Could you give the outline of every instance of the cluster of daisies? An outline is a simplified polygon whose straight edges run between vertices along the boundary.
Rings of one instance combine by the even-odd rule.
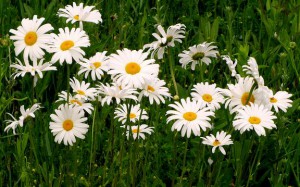
[[[156,41],[144,45],[143,49],[135,50],[126,49],[118,50],[114,54],[106,55],[107,51],[98,52],[93,56],[86,58],[83,48],[90,47],[89,37],[83,29],[83,22],[92,22],[97,24],[102,22],[101,15],[98,10],[93,10],[95,6],[85,6],[81,3],[77,6],[74,2],[73,6],[69,5],[58,10],[58,16],[67,18],[66,22],[79,23],[79,29],[74,26],[71,30],[67,27],[58,29],[59,34],[51,33],[54,29],[50,24],[43,24],[44,18],[23,19],[21,25],[16,30],[12,29],[9,31],[13,34],[10,38],[14,41],[16,56],[23,53],[23,61],[16,59],[17,63],[10,65],[15,69],[14,78],[30,73],[34,78],[35,86],[38,78],[42,78],[44,71],[57,71],[59,68],[57,64],[70,66],[74,62],[81,67],[76,75],[69,80],[70,90],[64,90],[59,93],[57,102],[61,103],[50,116],[51,120],[49,127],[55,138],[55,142],[67,145],[72,145],[76,142],[76,138],[84,139],[89,127],[87,123],[88,115],[92,114],[95,104],[101,103],[102,107],[115,103],[114,118],[120,123],[120,127],[124,129],[124,137],[136,139],[145,139],[146,135],[151,135],[154,131],[154,127],[149,126],[145,123],[149,118],[147,111],[141,105],[142,101],[150,105],[157,104],[162,104],[173,98],[170,93],[165,81],[159,78],[159,65],[156,61],[163,58],[167,48],[175,47],[175,43],[182,43],[182,39],[185,38],[185,25],[181,24],[172,25],[165,31],[161,25],[157,26],[158,33],[153,33]],[[201,136],[202,132],[213,128],[212,122],[216,112],[223,104],[234,117],[232,124],[234,128],[242,133],[246,131],[254,130],[258,135],[266,135],[266,129],[276,128],[275,121],[276,117],[274,112],[285,111],[291,106],[290,94],[284,91],[279,91],[274,94],[272,90],[264,85],[264,78],[259,75],[257,62],[254,58],[250,57],[247,64],[242,67],[248,76],[243,77],[236,72],[237,61],[233,62],[229,56],[222,56],[231,71],[231,76],[235,78],[235,84],[228,84],[228,88],[218,88],[216,84],[205,82],[198,83],[193,86],[190,97],[181,99],[169,105],[170,109],[166,112],[167,122],[172,124],[171,130],[181,132],[181,137]],[[218,55],[217,47],[210,43],[205,42],[190,47],[178,55],[180,64],[186,69],[189,65],[193,71],[200,64],[210,65]],[[227,154],[222,146],[232,144],[231,135],[221,131],[202,138],[204,144],[213,146],[213,153],[217,147],[222,153]],[[13,129],[14,134],[17,126],[22,127],[24,119],[29,116],[34,117],[34,112],[40,108],[40,104],[36,104],[29,109],[24,110],[24,106],[20,107],[22,115],[18,120],[10,113],[12,120],[7,120],[8,125],[5,130]],[[53,54],[49,62],[44,62],[45,52]],[[101,82],[102,76],[110,76],[109,82]],[[93,82],[86,82],[90,77]]]

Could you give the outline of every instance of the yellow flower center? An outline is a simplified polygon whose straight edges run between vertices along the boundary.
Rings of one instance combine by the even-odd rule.
[[[277,99],[273,97],[271,99],[270,97],[270,102],[273,103],[277,103]]]
[[[213,143],[212,145],[215,146],[217,146],[221,144],[219,141],[219,140],[216,139]]]
[[[195,53],[193,56],[192,54],[192,59],[195,60],[200,60],[201,59],[206,55],[202,52],[199,52]]]
[[[207,102],[211,102],[213,100],[211,95],[209,94],[203,94],[202,97],[203,100]]]
[[[130,113],[129,118],[130,116],[130,120],[131,119],[136,117],[136,114],[132,113]]]
[[[79,21],[79,15],[75,15],[73,18],[78,21]]]
[[[246,92],[242,95],[241,100],[242,104],[245,105],[250,105],[250,101],[252,103],[254,103],[255,99],[253,95],[252,94],[249,99],[249,93],[249,92]]]
[[[94,65],[95,69],[99,68],[101,66],[101,62],[93,62],[93,67]]]
[[[248,120],[251,124],[260,124],[261,120],[260,118],[255,116],[251,116]]]
[[[82,106],[82,103],[79,101],[75,99],[69,101],[73,104],[77,104],[81,106]]]
[[[70,40],[65,40],[67,41],[62,42],[60,46],[60,48],[63,52],[64,51],[68,50],[74,46],[74,42]]]
[[[132,133],[137,133],[141,131],[137,129],[132,129]]]
[[[134,62],[130,62],[126,65],[125,69],[127,73],[133,75],[139,73],[141,68],[140,65]]]
[[[85,92],[81,90],[77,90],[77,94],[81,95],[85,95]]]
[[[63,122],[63,126],[64,130],[69,131],[73,128],[73,121],[69,119],[68,119]]]
[[[154,92],[155,90],[152,86],[148,85],[147,90],[151,92]]]
[[[27,33],[24,38],[26,45],[31,46],[35,44],[37,40],[38,36],[37,36],[36,32],[31,31]]]
[[[183,114],[183,118],[188,121],[192,121],[196,119],[197,118],[197,114],[193,112],[187,112]]]

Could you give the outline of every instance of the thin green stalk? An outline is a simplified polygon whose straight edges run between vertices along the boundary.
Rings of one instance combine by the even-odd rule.
[[[176,81],[174,71],[173,62],[170,48],[168,48],[168,56],[170,69],[171,77],[173,82],[176,95],[179,96],[179,94]]]
[[[65,63],[67,67],[67,102],[69,105],[69,101],[70,89],[70,66],[69,68],[70,64],[69,66],[67,63]]]
[[[91,183],[91,171],[93,159],[93,155],[94,139],[94,130],[96,115],[97,111],[97,107],[98,105],[96,104],[93,116],[92,128],[91,137],[91,142],[90,153],[90,157],[89,172],[89,180]]]
[[[186,166],[186,157],[187,153],[188,145],[189,138],[186,138],[185,147],[184,154],[183,163],[181,175],[180,180],[180,185],[182,183],[182,179],[186,169],[185,166],[186,168],[185,164]]]

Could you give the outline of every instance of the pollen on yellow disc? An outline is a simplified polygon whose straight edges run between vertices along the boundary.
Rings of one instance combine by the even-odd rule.
[[[129,118],[130,116],[130,120],[131,119],[136,117],[136,114],[132,113],[130,113]]]
[[[126,65],[125,70],[128,74],[129,74],[133,75],[139,73],[141,68],[140,65],[134,62],[130,62]]]
[[[215,146],[217,146],[221,144],[219,141],[219,140],[216,139],[213,143],[212,145]]]
[[[261,120],[260,118],[255,116],[250,116],[252,117],[249,117],[248,121],[252,124],[260,124]]]
[[[192,121],[196,119],[197,118],[197,114],[193,112],[187,112],[183,114],[183,118],[188,121]]]
[[[242,104],[245,105],[249,105],[251,101],[251,103],[254,103],[255,99],[253,95],[251,95],[249,101],[248,98],[249,98],[249,92],[246,92],[242,95],[241,100]],[[247,103],[247,99],[248,101]]]
[[[155,90],[152,86],[148,85],[147,90],[152,92],[156,91]]]
[[[74,46],[74,42],[71,40],[67,40],[63,42],[62,42],[60,46],[60,48],[63,52],[64,51],[68,50]]]
[[[63,126],[64,130],[69,131],[73,128],[73,121],[69,119],[68,119],[63,122]]]
[[[73,104],[77,103],[75,104],[77,104],[81,106],[82,106],[82,103],[79,101],[75,99],[69,101]]]
[[[271,98],[270,99],[271,104],[272,103],[276,103],[277,101],[277,99],[273,97]]]
[[[85,95],[85,92],[81,90],[77,90],[77,94],[81,95]]]
[[[96,69],[100,67],[101,66],[101,62],[93,62],[93,65]]]
[[[133,133],[137,133],[141,131],[137,129],[133,129],[132,132]]]
[[[38,36],[37,36],[36,32],[31,31],[29,32],[25,35],[24,40],[26,44],[26,45],[31,46],[35,44],[37,40]]]
[[[73,18],[78,21],[79,19],[79,15],[75,15]]]
[[[203,100],[207,102],[211,102],[212,100],[212,96],[209,94],[203,94],[202,97]]]

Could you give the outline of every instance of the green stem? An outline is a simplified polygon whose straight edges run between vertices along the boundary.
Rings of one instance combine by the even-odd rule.
[[[188,142],[189,138],[186,138],[185,147],[184,153],[183,164],[182,171],[180,179],[180,185],[182,183],[182,179],[186,169],[185,166],[186,168],[185,164],[186,166],[186,157],[188,146]]]
[[[69,66],[67,63],[65,63],[67,67],[67,102],[69,105],[69,101],[70,89],[70,66],[69,68],[70,64]]]
[[[175,91],[177,96],[179,96],[179,94],[176,81],[175,77],[174,72],[173,62],[171,52],[169,47],[168,50],[168,55],[170,70],[171,76],[174,86]]]
[[[94,139],[94,130],[96,115],[97,111],[97,107],[98,105],[96,104],[94,112],[92,126],[92,130],[91,135],[92,133],[91,140],[91,144],[90,153],[90,157],[89,172],[89,180],[91,183],[91,171],[93,159],[93,155]]]

